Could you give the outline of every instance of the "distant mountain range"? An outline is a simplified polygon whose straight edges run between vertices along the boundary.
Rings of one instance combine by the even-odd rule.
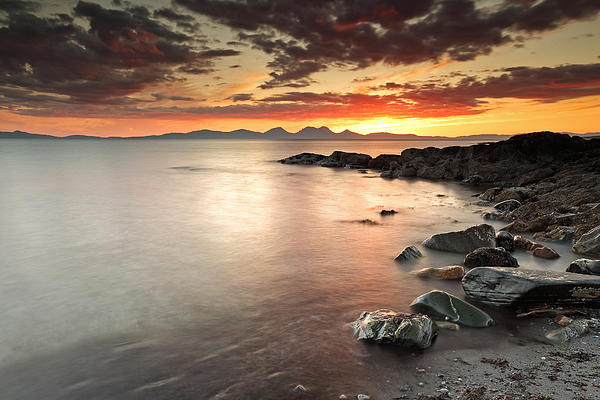
[[[260,139],[283,140],[412,140],[416,141],[425,140],[469,140],[496,141],[506,139],[513,135],[496,135],[492,134],[468,135],[456,137],[434,136],[421,136],[413,134],[396,134],[384,132],[377,132],[363,135],[347,130],[337,133],[324,126],[318,128],[309,126],[297,132],[289,132],[280,127],[273,128],[265,132],[260,132],[242,129],[226,132],[206,129],[184,133],[167,133],[159,135],[153,135],[134,137],[106,137],[79,135],[74,135],[63,137],[41,134],[35,134],[21,131],[5,132],[0,132],[0,139],[49,139],[72,140],[88,140],[92,139],[111,140],[135,140],[144,139],[167,140],[192,139]],[[586,137],[599,136],[600,132],[580,135]]]

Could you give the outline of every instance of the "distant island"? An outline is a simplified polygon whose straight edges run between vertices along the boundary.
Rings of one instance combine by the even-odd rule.
[[[385,132],[377,132],[363,135],[346,129],[337,133],[325,126],[319,128],[308,126],[296,132],[289,132],[280,127],[273,128],[264,132],[253,131],[245,129],[240,129],[226,132],[222,131],[204,129],[183,133],[177,132],[154,135],[131,137],[121,137],[117,136],[107,137],[80,135],[72,135],[63,137],[44,134],[37,134],[17,130],[12,132],[0,132],[0,139],[49,139],[72,140],[88,140],[92,139],[111,140],[135,140],[144,139],[167,140],[196,139],[257,139],[280,140],[399,140],[408,141],[447,140],[471,140],[494,141],[506,139],[512,136],[504,134],[490,134],[468,135],[455,137],[435,136],[421,136],[414,134],[397,134]],[[577,135],[586,137],[599,136],[599,132]]]

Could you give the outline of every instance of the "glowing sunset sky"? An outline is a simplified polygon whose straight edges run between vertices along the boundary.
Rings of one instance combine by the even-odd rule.
[[[600,0],[405,0],[371,1],[283,0],[277,1],[191,0],[34,1],[0,0],[0,131],[18,130],[59,135],[82,134],[105,136],[133,136],[205,129],[232,130],[240,128],[263,131],[279,125],[292,132],[308,125],[325,125],[336,131],[348,129],[361,133],[381,131],[450,136],[485,133],[514,133],[544,130],[579,132],[600,131]]]

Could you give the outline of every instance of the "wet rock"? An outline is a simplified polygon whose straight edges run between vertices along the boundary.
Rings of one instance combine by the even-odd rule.
[[[581,237],[575,244],[572,249],[576,253],[584,255],[600,256],[600,226],[596,226],[596,227],[585,233]]]
[[[302,385],[297,385],[293,390],[296,392],[300,393],[307,392],[307,389]]]
[[[480,199],[487,201],[492,201],[496,198],[494,197],[499,194],[502,190],[502,188],[498,187],[494,187],[488,189],[479,196]]]
[[[560,257],[560,255],[554,250],[550,248],[543,245],[542,245],[535,247],[533,250],[533,255],[540,258],[549,259],[555,259]]]
[[[380,177],[383,178],[393,178],[393,171],[391,170],[385,170],[380,173]]]
[[[471,327],[486,327],[491,325],[495,322],[488,314],[476,307],[450,294],[443,291],[434,290],[424,294],[415,299],[410,305],[412,311],[428,315],[433,318],[440,319]]]
[[[436,326],[441,329],[451,330],[454,331],[458,331],[460,330],[460,326],[458,324],[450,322],[444,321],[435,321]]]
[[[521,202],[530,198],[534,195],[534,191],[530,188],[526,187],[509,187],[511,188],[506,188],[502,190],[502,192],[495,197],[495,201],[501,202],[507,200],[517,200]]]
[[[482,217],[487,220],[498,221],[507,221],[511,220],[507,213],[503,212],[498,212],[492,211],[494,212],[486,212],[482,213]]]
[[[318,166],[319,165],[323,167],[330,167],[353,168],[358,169],[363,168],[367,168],[370,161],[372,157],[366,154],[356,153],[349,153],[341,151],[334,151],[332,154],[318,162]]]
[[[416,246],[413,245],[406,248],[394,259],[397,262],[402,262],[414,260],[424,256]]]
[[[577,337],[580,337],[590,332],[590,330],[598,328],[598,321],[594,319],[576,319],[567,324],[567,325],[552,331],[548,332],[545,336],[547,339],[555,343],[563,343]]]
[[[495,231],[493,227],[487,224],[481,224],[462,231],[437,234],[430,237],[423,242],[424,246],[432,249],[466,254],[480,247],[493,247],[495,244]]]
[[[386,216],[393,215],[397,213],[398,212],[393,209],[389,210],[381,210],[380,213],[381,216]]]
[[[493,306],[519,306],[523,305],[530,306],[544,304],[578,306],[584,306],[596,308],[600,308],[600,277],[565,272],[543,271],[510,268],[488,267],[479,267],[469,271],[462,280],[462,286],[469,299]]]
[[[526,250],[527,251],[531,249],[535,244],[534,242],[521,236],[517,235],[515,236],[514,237],[514,245],[516,249]]]
[[[590,275],[600,275],[600,260],[582,259],[577,259],[570,264],[566,271],[569,272]]]
[[[464,267],[456,265],[458,266],[432,267],[426,268],[413,272],[413,274],[421,278],[432,278],[446,280],[461,280],[464,275]]]
[[[315,165],[326,158],[326,156],[320,154],[310,153],[300,153],[302,154],[295,155],[279,160],[280,163],[285,164],[313,165]]]
[[[512,233],[520,233],[527,232],[528,230],[528,224],[518,219],[517,219],[512,222],[504,227],[500,229],[500,231],[504,231]]]
[[[517,200],[512,199],[510,200],[506,200],[498,203],[493,207],[496,209],[502,212],[507,212],[512,211],[520,207],[521,207],[521,203]]]
[[[551,176],[556,172],[550,168],[543,168],[541,169],[537,169],[521,177],[517,182],[518,185],[521,186],[539,182],[541,180]]]
[[[359,340],[365,340],[380,343],[388,343],[398,345],[405,347],[413,347],[424,349],[431,346],[438,333],[438,329],[431,318],[425,315],[419,314],[409,314],[399,313],[389,310],[382,309],[372,312],[363,312],[354,324],[354,328],[355,334]]]
[[[464,264],[466,268],[473,268],[483,266],[512,267],[515,268],[519,267],[517,259],[512,256],[504,247],[482,247],[471,252],[465,257]]]
[[[515,249],[514,237],[511,233],[504,231],[500,231],[496,236],[496,247],[501,247],[510,252],[514,251]]]
[[[365,394],[358,394],[357,396],[357,400],[370,400],[370,396],[369,396]]]
[[[574,239],[575,230],[573,227],[567,226],[559,226],[550,230],[545,232],[537,232],[533,235],[533,239],[547,241],[566,241]]]

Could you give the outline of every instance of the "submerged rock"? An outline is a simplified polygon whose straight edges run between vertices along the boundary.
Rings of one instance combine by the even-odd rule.
[[[576,253],[584,255],[600,256],[600,226],[596,226],[596,227],[585,233],[581,237],[575,244],[572,249]]]
[[[519,265],[517,259],[512,256],[504,247],[484,247],[475,250],[466,255],[464,262],[465,268],[473,268],[483,266],[512,267],[516,269]]]
[[[409,261],[423,257],[422,253],[420,251],[417,247],[413,245],[406,248],[394,259],[397,262],[402,262]]]
[[[494,267],[479,267],[469,271],[462,280],[462,286],[468,298],[485,304],[498,306],[535,305],[543,304],[581,306],[600,308],[600,277],[596,277],[566,272],[543,271]]]
[[[434,235],[424,241],[423,244],[426,247],[437,250],[461,253],[465,254],[481,247],[493,247],[495,244],[495,230],[491,225],[485,224],[474,226],[462,231],[443,233]]]
[[[500,231],[496,236],[496,247],[501,247],[510,252],[514,251],[515,249],[514,237],[511,233],[504,231]]]
[[[577,259],[570,264],[566,271],[569,272],[590,275],[600,275],[600,260],[582,259]]]
[[[382,309],[372,312],[363,312],[354,324],[354,328],[355,334],[359,340],[365,340],[380,343],[389,343],[407,347],[413,347],[424,349],[431,346],[438,333],[438,330],[432,319],[425,315],[419,314],[410,314],[398,313],[390,310]]]
[[[509,199],[509,200],[502,201],[498,203],[494,206],[494,208],[502,212],[507,212],[512,211],[521,206],[521,203],[517,200],[513,199]]]
[[[412,311],[428,315],[433,318],[439,318],[466,326],[473,327],[485,327],[493,325],[494,321],[488,314],[476,307],[444,291],[435,290],[424,294],[415,299],[410,305]]]
[[[456,266],[434,267],[425,268],[417,271],[414,271],[413,274],[421,278],[432,278],[446,280],[459,280],[463,278],[464,274],[464,267],[457,265]]]
[[[397,213],[398,212],[393,209],[389,210],[384,210],[386,209],[380,211],[380,213],[381,216],[386,216],[393,215]]]

